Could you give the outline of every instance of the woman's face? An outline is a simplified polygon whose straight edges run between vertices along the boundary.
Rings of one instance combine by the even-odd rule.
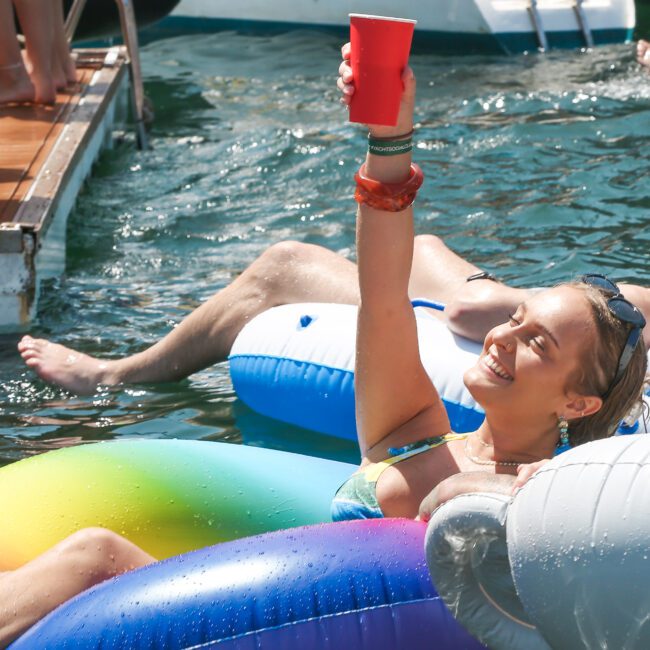
[[[585,346],[595,345],[596,330],[590,306],[583,292],[575,287],[562,286],[539,293],[520,305],[508,322],[494,328],[486,336],[482,353],[476,364],[465,373],[465,382],[472,395],[485,409],[489,417],[491,409],[495,414],[500,411],[516,423],[517,418],[548,418],[562,414],[570,387],[570,379],[580,364]]]

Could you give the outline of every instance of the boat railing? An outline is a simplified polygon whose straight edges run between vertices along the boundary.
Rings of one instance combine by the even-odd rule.
[[[581,29],[587,47],[591,49],[594,45],[593,36],[591,32],[583,6],[583,0],[575,0],[574,8],[580,29]]]
[[[548,50],[548,43],[545,31],[543,27],[542,21],[538,6],[537,0],[530,0],[530,4],[528,5],[528,9],[533,27],[536,33],[540,49],[542,51]]]
[[[539,10],[538,0],[529,0],[528,9],[533,27],[536,33],[540,50],[545,52],[548,48],[548,41]],[[588,48],[592,48],[594,44],[593,36],[588,23],[586,14],[583,5],[583,0],[573,0],[572,8],[576,16],[579,28],[582,33],[585,43]]]
[[[145,126],[145,99],[140,61],[139,48],[137,36],[137,28],[132,0],[116,0],[120,21],[122,36],[128,52],[132,99],[137,146],[140,150],[148,148],[148,139]],[[87,0],[74,0],[65,21],[65,30],[68,41],[72,40]]]

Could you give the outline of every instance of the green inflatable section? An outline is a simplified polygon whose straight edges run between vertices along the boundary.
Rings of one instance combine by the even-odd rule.
[[[83,445],[50,452],[20,461],[0,469],[0,571],[20,566],[75,531],[88,526],[102,526],[121,534],[159,559],[220,542],[273,530],[329,521],[330,504],[337,487],[356,469],[355,465],[266,449],[212,442],[173,440],[130,440]]]

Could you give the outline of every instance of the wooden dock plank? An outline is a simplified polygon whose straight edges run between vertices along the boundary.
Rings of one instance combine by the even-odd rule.
[[[52,107],[25,105],[0,107],[0,222],[7,222],[13,219],[21,203],[27,195],[30,187],[60,134],[68,116],[83,94],[95,70],[94,66],[90,68],[78,68],[78,83],[76,88],[58,94],[56,102]]]
[[[125,47],[118,46],[101,50],[83,50],[78,65],[80,83],[74,91],[59,96],[53,107],[19,106],[0,108],[0,275],[5,281],[0,288],[0,328],[16,328],[25,325],[35,312],[42,279],[57,276],[64,270],[66,223],[84,179],[90,174],[92,165],[102,149],[109,142],[114,128],[125,116],[128,99],[128,67]]]

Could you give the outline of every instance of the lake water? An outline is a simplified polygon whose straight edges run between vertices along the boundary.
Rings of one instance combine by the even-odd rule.
[[[230,33],[176,38],[152,43],[142,53],[147,92],[157,108],[150,152],[136,152],[129,140],[103,154],[69,221],[66,275],[45,288],[36,321],[30,331],[92,354],[113,357],[133,353],[157,340],[203,300],[225,285],[272,242],[290,238],[320,244],[354,258],[354,210],[352,177],[365,151],[363,131],[346,123],[334,84],[339,61],[339,40],[329,35],[299,32],[271,37],[253,37]],[[417,231],[442,235],[455,250],[516,285],[552,283],[595,268],[622,280],[647,283],[650,273],[650,77],[635,65],[632,46],[612,46],[586,53],[568,52],[488,58],[415,54],[411,60],[419,81],[417,160],[428,178],[417,202]],[[125,437],[176,437],[244,442],[351,460],[357,455],[352,444],[309,435],[254,415],[235,399],[225,363],[208,369],[181,383],[115,389],[82,399],[47,385],[25,368],[15,350],[18,335],[0,336],[0,464],[76,442]]]

